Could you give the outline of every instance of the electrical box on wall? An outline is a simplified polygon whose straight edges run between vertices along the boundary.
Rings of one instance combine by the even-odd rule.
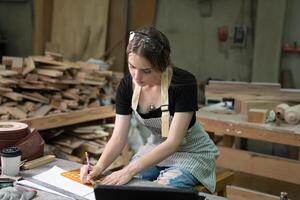
[[[245,47],[246,43],[247,33],[247,27],[243,25],[235,25],[233,29],[233,46],[236,47]]]

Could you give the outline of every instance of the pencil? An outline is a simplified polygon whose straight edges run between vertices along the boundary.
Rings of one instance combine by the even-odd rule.
[[[88,168],[88,172],[90,172],[90,170],[91,166],[89,157],[88,152],[85,152],[86,160]]]

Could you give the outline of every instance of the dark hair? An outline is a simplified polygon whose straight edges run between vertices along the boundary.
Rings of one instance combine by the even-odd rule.
[[[130,53],[134,53],[144,57],[151,63],[154,69],[162,72],[166,70],[167,66],[171,65],[170,56],[170,47],[169,42],[166,36],[161,32],[155,28],[154,27],[150,27],[148,28],[144,28],[130,33],[129,41],[127,47],[127,51],[126,49],[127,57]]]

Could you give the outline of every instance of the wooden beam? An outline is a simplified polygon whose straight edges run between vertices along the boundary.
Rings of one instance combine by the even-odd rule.
[[[45,117],[29,118],[20,122],[26,122],[29,126],[38,130],[44,130],[52,128],[70,125],[83,122],[94,120],[107,118],[111,117],[115,117],[115,105],[109,105],[107,106],[102,106],[98,108],[94,108],[86,109],[78,111],[74,111],[69,113],[56,114],[44,116]]]
[[[146,26],[153,26],[155,25],[156,9],[156,0],[142,0],[144,1],[137,0],[133,0],[132,3],[132,15],[130,21],[131,21],[130,28],[131,30],[135,30]]]
[[[114,71],[124,72],[125,66],[126,53],[127,37],[127,28],[128,4],[128,0],[121,0],[123,1],[115,0],[111,0],[109,6],[108,29],[107,40],[107,44],[104,56],[106,59],[110,58],[114,58],[114,64],[111,69]]]
[[[264,200],[278,200],[279,198],[280,197],[276,196],[260,192],[239,187],[235,186],[228,185],[226,188],[227,198],[231,200],[251,200],[255,199]]]
[[[279,180],[297,184],[300,184],[300,175],[299,171],[300,167],[300,161],[293,160],[289,159],[285,159],[273,156],[269,156],[252,152],[239,150],[220,146],[218,146],[220,153],[220,155],[217,160],[217,166],[222,168],[229,169],[236,171],[262,176]]]

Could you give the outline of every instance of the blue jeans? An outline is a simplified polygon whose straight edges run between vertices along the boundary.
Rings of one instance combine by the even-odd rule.
[[[186,170],[176,167],[163,167],[155,166],[148,169],[144,170],[139,173],[139,177],[146,180],[153,181],[157,183],[165,185],[182,189],[192,189],[195,185],[199,184],[199,181],[191,174]]]

